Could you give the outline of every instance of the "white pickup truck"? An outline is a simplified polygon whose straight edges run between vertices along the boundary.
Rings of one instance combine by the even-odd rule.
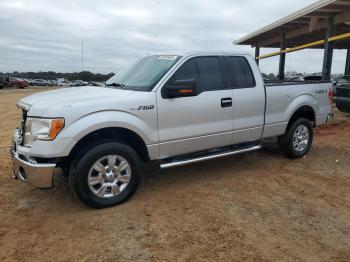
[[[12,151],[14,163],[14,173],[16,178],[38,188],[49,188],[53,186],[53,178],[59,169],[69,176],[70,186],[81,201],[93,207],[105,207],[118,204],[129,198],[138,187],[141,177],[141,162],[159,160],[161,169],[260,149],[265,138],[277,137],[282,151],[290,158],[302,157],[309,151],[313,138],[313,128],[326,123],[332,113],[328,94],[331,87],[331,82],[284,82],[264,83],[257,65],[251,55],[231,52],[195,52],[179,56],[171,55],[151,55],[143,58],[124,69],[107,81],[104,87],[82,87],[49,91],[33,95],[20,100],[17,105],[23,112],[21,125],[15,131]]]

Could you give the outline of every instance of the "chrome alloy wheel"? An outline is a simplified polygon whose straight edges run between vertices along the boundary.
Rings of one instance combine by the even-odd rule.
[[[98,197],[103,198],[109,198],[114,197],[120,194],[126,188],[130,181],[131,175],[131,167],[126,159],[118,155],[108,155],[101,158],[94,163],[90,169],[88,175],[88,184],[90,189],[92,193]]]
[[[309,132],[308,128],[304,125],[299,125],[295,131],[293,137],[293,146],[296,151],[300,152],[304,150],[307,146],[309,141]]]

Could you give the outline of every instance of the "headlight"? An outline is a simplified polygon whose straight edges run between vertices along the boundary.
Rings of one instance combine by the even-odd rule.
[[[25,132],[24,139],[24,144],[30,144],[36,140],[54,140],[60,131],[63,129],[64,125],[64,119],[62,118],[50,119],[40,118],[36,118],[28,117],[26,120]]]

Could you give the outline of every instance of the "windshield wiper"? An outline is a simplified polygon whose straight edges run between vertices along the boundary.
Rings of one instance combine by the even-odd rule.
[[[119,83],[109,83],[111,84],[107,84],[106,86],[110,86],[117,87],[125,88],[127,86],[125,84]]]

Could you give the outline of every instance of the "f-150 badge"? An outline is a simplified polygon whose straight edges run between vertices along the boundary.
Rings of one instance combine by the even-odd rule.
[[[139,110],[137,111],[142,110],[150,110],[154,109],[154,105],[147,105],[145,106],[140,106],[137,108],[131,108],[131,110]]]

